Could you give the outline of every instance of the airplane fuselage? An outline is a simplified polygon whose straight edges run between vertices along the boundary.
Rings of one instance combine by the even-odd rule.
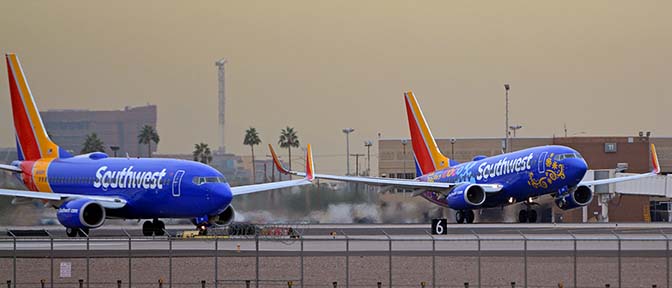
[[[25,185],[32,191],[98,196],[115,196],[126,200],[127,204],[122,208],[108,210],[108,217],[131,219],[176,218],[192,218],[219,214],[231,203],[232,197],[231,189],[221,173],[207,165],[197,162],[173,159],[147,158],[108,158],[104,153],[94,153],[70,158],[41,159],[34,161],[16,161],[15,165],[25,171],[19,176]]]
[[[587,170],[587,164],[576,150],[564,146],[541,146],[495,156],[477,158],[473,161],[459,164],[451,167],[420,176],[415,180],[428,182],[464,183],[487,184],[498,184],[503,186],[500,192],[488,193],[485,201],[481,207],[486,208],[510,204],[526,200],[530,197],[534,197],[554,193],[560,190],[575,187],[583,178]],[[433,191],[429,191],[422,194],[424,198],[440,206],[450,207],[445,196]]]

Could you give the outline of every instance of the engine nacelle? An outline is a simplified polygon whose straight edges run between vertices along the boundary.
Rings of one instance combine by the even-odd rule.
[[[555,202],[558,207],[563,210],[567,210],[576,208],[581,207],[587,205],[592,201],[593,197],[593,191],[589,187],[585,186],[578,186],[569,193],[563,195],[559,197],[555,198]]]
[[[59,207],[56,214],[59,221],[62,225],[68,228],[95,228],[99,227],[104,223],[106,216],[106,211],[100,204],[88,199],[77,199],[65,202]]]
[[[486,194],[483,188],[476,184],[461,184],[453,189],[448,195],[446,199],[448,206],[453,209],[458,210],[462,210],[478,208],[479,206],[483,204],[486,198]]]
[[[214,221],[216,225],[220,225],[224,226],[230,224],[235,218],[235,211],[233,207],[234,206],[229,205],[222,213],[218,214]]]

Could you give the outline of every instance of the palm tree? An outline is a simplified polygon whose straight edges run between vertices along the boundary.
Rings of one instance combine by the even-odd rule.
[[[255,164],[254,149],[254,145],[258,145],[262,142],[261,141],[258,134],[256,130],[256,128],[251,127],[245,131],[244,143],[242,144],[251,146],[252,160],[252,183],[254,184],[256,181],[256,169]]]
[[[279,144],[281,148],[286,148],[288,149],[289,163],[289,168],[291,171],[291,147],[298,148],[299,146],[299,140],[295,130],[288,126],[286,128],[281,130],[281,134],[279,138],[278,144]],[[290,174],[290,178],[291,180],[291,176]]]
[[[212,160],[212,154],[210,149],[207,144],[206,144],[202,142],[198,144],[195,144],[195,149],[193,152],[194,161],[198,161],[205,164],[209,164]]]
[[[145,125],[138,136],[138,140],[140,144],[146,144],[148,148],[148,157],[152,158],[151,157],[151,142],[153,142],[157,145],[160,140],[159,135],[153,127],[149,125]]]
[[[93,152],[104,152],[104,144],[102,140],[98,138],[97,134],[96,133],[93,133],[86,135],[86,138],[83,144],[83,147],[80,153],[85,154]]]

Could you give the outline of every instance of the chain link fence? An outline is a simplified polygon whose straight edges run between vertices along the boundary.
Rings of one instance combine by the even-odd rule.
[[[0,281],[5,280],[8,288],[21,287],[80,287],[84,288],[157,287],[163,288],[194,287],[467,287],[669,287],[670,279],[669,239],[667,234],[654,232],[631,234],[625,232],[568,234],[529,234],[519,233],[495,234],[459,234],[442,236],[424,235],[391,235],[382,230],[379,235],[353,236],[337,231],[328,235],[302,236],[294,230],[288,235],[285,228],[280,234],[257,230],[256,235],[240,236],[219,235],[185,238],[174,235],[158,237],[137,237],[124,233],[114,237],[63,238],[50,235],[43,237],[19,237],[9,231],[7,237],[0,238]]]

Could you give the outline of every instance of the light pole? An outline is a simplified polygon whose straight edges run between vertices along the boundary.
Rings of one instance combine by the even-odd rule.
[[[453,161],[455,157],[454,154],[454,145],[456,142],[456,138],[452,138],[450,139],[451,147],[451,158]]]
[[[367,171],[366,175],[369,176],[370,176],[370,149],[373,144],[372,141],[368,140],[364,142],[364,145],[367,149]]]
[[[516,131],[524,127],[521,125],[511,125],[513,126],[509,126],[509,129],[513,131],[513,138],[517,137],[516,136]]]
[[[342,132],[346,134],[346,175],[350,175],[349,156],[350,155],[349,150],[349,134],[355,131],[354,130],[353,128],[345,128],[341,130],[343,131]]]
[[[507,82],[507,84],[504,84],[505,90],[506,99],[505,116],[505,152],[509,152],[509,130],[508,132],[509,126],[509,94],[510,86]]]
[[[408,140],[406,139],[402,139],[401,142],[402,146],[403,168],[403,178],[401,179],[406,179],[406,146],[408,142]]]

